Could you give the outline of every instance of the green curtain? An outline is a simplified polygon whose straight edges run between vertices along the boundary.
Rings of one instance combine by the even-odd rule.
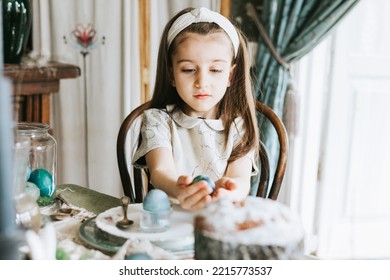
[[[256,55],[254,71],[255,90],[256,98],[269,106],[282,118],[287,90],[290,84],[290,73],[288,69],[289,64],[300,59],[320,43],[346,14],[360,1],[358,0],[251,0],[239,3],[241,7],[245,5],[245,16],[240,17],[242,23],[248,15],[248,3],[253,3],[256,17],[265,32],[265,37],[259,30],[259,26],[253,27],[254,17],[250,16],[252,24],[243,23],[249,30],[258,32],[258,50]],[[271,174],[274,172],[279,148],[276,134],[268,122],[259,120],[262,139],[268,150],[270,158]],[[255,37],[253,33],[247,37]],[[253,188],[252,195],[257,191]],[[267,39],[271,44],[267,45]],[[279,61],[276,60],[279,55]]]

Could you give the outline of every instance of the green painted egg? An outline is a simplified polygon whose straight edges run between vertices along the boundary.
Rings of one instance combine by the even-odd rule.
[[[192,183],[195,183],[203,180],[207,182],[209,186],[212,190],[211,196],[212,195],[215,189],[215,184],[208,176],[204,175],[200,175],[195,177]]]
[[[51,173],[44,169],[36,169],[31,172],[30,178],[29,176],[28,182],[34,183],[39,189],[40,191],[40,196],[49,197],[54,193],[55,187]]]
[[[26,182],[26,187],[25,189],[26,193],[34,199],[34,201],[38,201],[37,200],[40,196],[40,190],[34,183],[30,182]]]

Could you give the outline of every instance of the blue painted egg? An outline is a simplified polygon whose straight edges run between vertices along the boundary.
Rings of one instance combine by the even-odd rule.
[[[149,254],[143,253],[132,253],[134,254],[127,255],[125,256],[125,260],[152,260],[151,256],[147,255]]]
[[[54,183],[53,181],[53,177],[50,172],[44,169],[36,169],[31,172],[30,178],[29,176],[28,182],[34,183],[40,190],[40,196],[49,197],[52,195],[55,189]]]
[[[193,184],[195,183],[203,180],[207,182],[209,186],[212,190],[212,193],[210,194],[211,196],[214,192],[215,188],[215,184],[208,176],[204,175],[199,175],[195,177],[192,183]]]
[[[143,205],[143,209],[147,211],[154,212],[159,212],[169,210],[171,205],[169,199],[167,195],[164,191],[157,189],[151,189],[146,195],[144,199]]]
[[[26,185],[25,190],[28,195],[33,198],[34,202],[35,200],[36,202],[40,195],[40,190],[35,184],[30,182],[26,182]]]

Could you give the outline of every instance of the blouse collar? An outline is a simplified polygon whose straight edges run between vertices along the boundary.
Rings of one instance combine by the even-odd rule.
[[[181,109],[175,108],[175,105],[167,105],[166,108],[168,113],[175,122],[176,123],[182,127],[189,129],[193,128],[203,122],[210,128],[216,131],[223,131],[224,129],[223,123],[221,119],[206,119],[198,117],[195,117],[189,116],[184,113],[183,113]]]

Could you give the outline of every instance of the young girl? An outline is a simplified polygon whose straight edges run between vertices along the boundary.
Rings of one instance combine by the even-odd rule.
[[[246,43],[242,34],[229,20],[220,14],[205,8],[189,8],[180,12],[168,22],[163,33],[159,48],[156,81],[150,109],[146,110],[142,116],[141,135],[133,157],[133,164],[142,168],[146,166],[149,170],[152,185],[164,191],[170,196],[177,199],[183,208],[191,210],[200,209],[217,197],[230,196],[241,199],[248,195],[250,188],[250,177],[257,173],[256,158],[259,140],[255,111],[255,105],[249,71],[250,66]],[[213,194],[206,181],[192,182],[196,175],[206,175],[216,182]]]

